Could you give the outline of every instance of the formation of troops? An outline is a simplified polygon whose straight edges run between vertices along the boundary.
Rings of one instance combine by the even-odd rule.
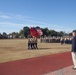
[[[28,38],[28,49],[38,49],[37,42],[37,38],[33,36],[34,37],[30,36],[32,37]]]
[[[69,37],[43,37],[45,38],[41,37],[40,38],[40,42],[43,43],[61,43],[61,45],[66,44],[71,44],[72,42],[72,37],[71,36]],[[38,49],[37,42],[38,42],[36,37],[33,36],[32,38],[32,36],[28,38],[28,49]]]
[[[62,38],[62,36],[60,40],[61,44],[72,44],[72,37],[66,38]]]
[[[43,37],[45,38],[41,37],[40,40],[41,44],[42,42],[49,43],[56,43],[67,44],[71,44],[72,40],[72,39],[71,35],[70,37]]]

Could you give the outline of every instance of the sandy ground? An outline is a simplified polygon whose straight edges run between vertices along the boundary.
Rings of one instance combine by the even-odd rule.
[[[67,44],[62,45],[59,43],[40,43],[40,41],[38,41],[38,45],[39,49],[29,50],[27,48],[27,39],[11,39],[9,40],[0,40],[0,63],[5,62],[17,60],[29,58],[42,56],[52,54],[66,52],[71,51],[71,45],[67,45]]]

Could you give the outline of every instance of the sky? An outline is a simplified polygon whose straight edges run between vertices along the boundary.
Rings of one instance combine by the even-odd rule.
[[[0,0],[0,33],[7,32],[5,33],[18,32],[26,26],[30,27],[34,27],[38,26],[42,28],[46,28],[46,27],[50,29],[53,29],[57,31],[63,31],[68,33],[71,32],[76,29],[76,0]]]

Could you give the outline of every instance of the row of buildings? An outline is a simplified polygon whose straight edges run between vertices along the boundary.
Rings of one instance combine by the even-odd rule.
[[[24,38],[24,36],[19,36],[10,34],[8,35],[0,35],[0,39],[11,39],[20,38]]]

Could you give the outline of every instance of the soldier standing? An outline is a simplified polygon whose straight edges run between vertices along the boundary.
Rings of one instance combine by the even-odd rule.
[[[28,49],[31,49],[31,38],[28,38]]]
[[[36,49],[38,49],[37,42],[37,38],[35,36],[34,40],[35,44],[34,45]]]
[[[71,49],[72,58],[74,66],[75,71],[76,69],[76,31],[73,31],[72,36],[73,34],[72,45],[72,51]]]

